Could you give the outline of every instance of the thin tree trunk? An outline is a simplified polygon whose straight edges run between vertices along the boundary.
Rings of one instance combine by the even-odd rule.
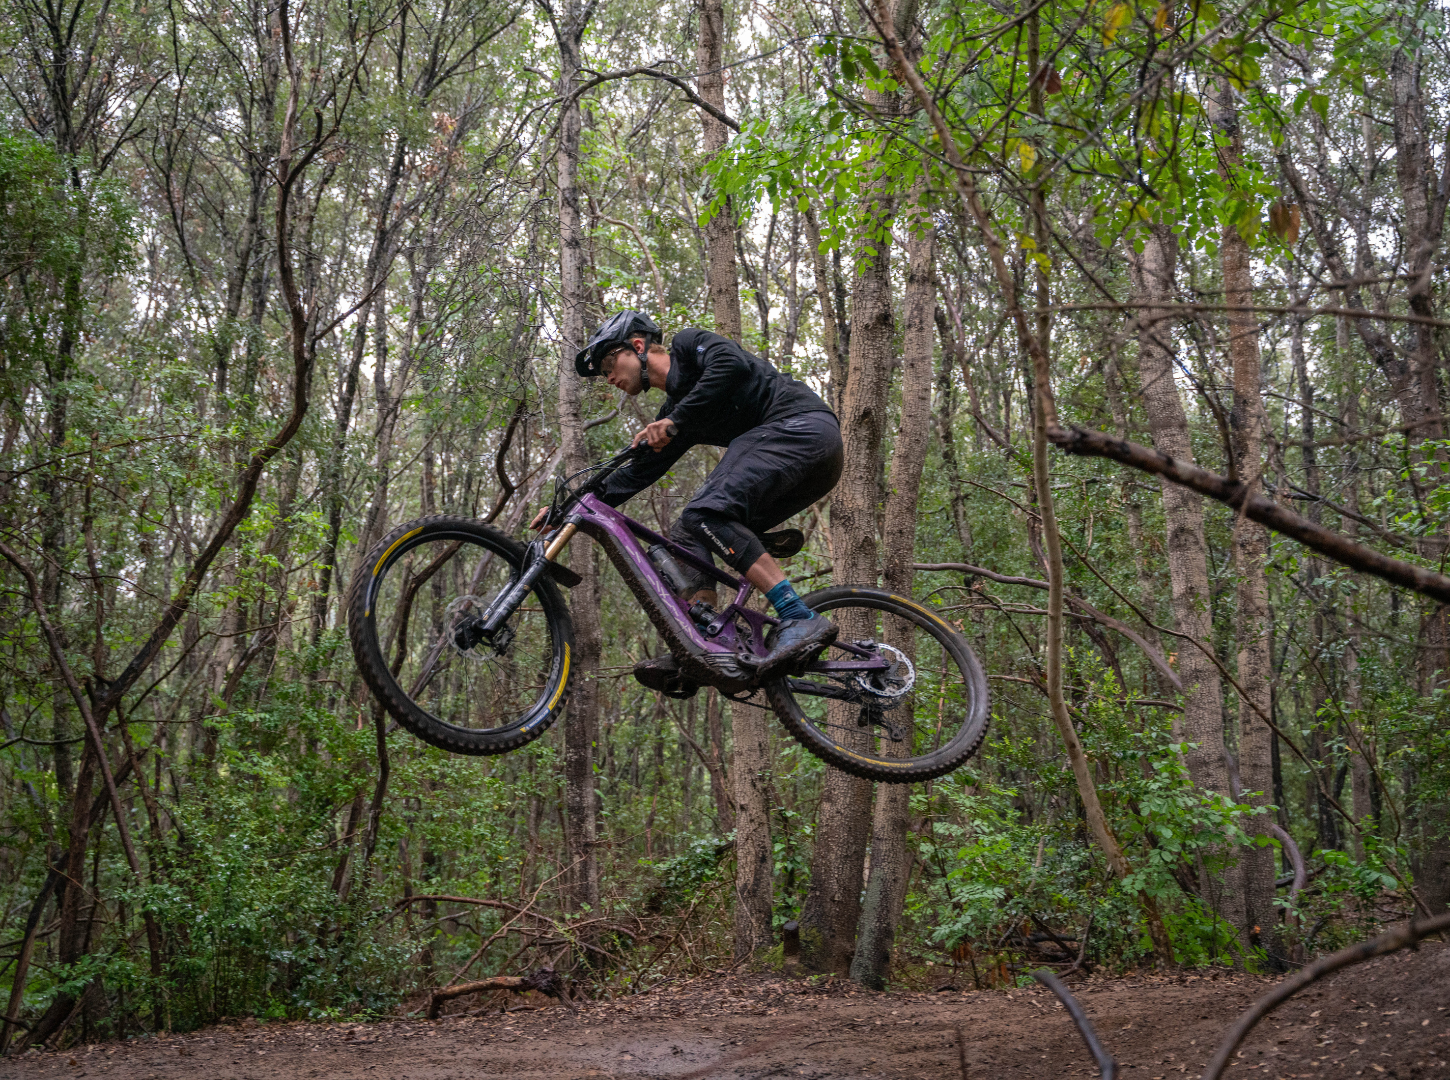
[[[1334,687],[1327,681],[1333,666],[1333,643],[1329,640],[1323,591],[1318,583],[1323,575],[1323,564],[1315,553],[1306,559],[1305,590],[1312,604],[1310,648],[1314,649],[1309,688],[1309,715],[1312,728],[1310,755],[1315,761],[1323,759],[1326,746],[1320,715],[1325,703],[1334,692]],[[1305,507],[1305,516],[1319,525],[1323,510],[1318,500],[1321,493],[1321,480],[1315,444],[1315,393],[1309,374],[1303,335],[1304,319],[1295,319],[1290,338],[1291,364],[1300,389],[1303,489],[1313,497]],[[1318,795],[1319,782],[1310,783],[1311,803],[1315,806],[1320,848],[1336,849],[1340,846],[1338,822],[1332,806]],[[1332,789],[1336,762],[1332,756],[1324,765],[1323,783]],[[1276,793],[1275,801],[1283,806]]]
[[[944,470],[948,484],[951,514],[963,561],[973,562],[974,543],[970,523],[966,514],[966,495],[957,454],[954,420],[955,389],[952,377],[954,363],[966,364],[964,353],[951,329],[940,305],[934,310],[934,319],[941,341],[942,358],[938,376],[938,390],[940,401],[940,411],[937,424]],[[973,432],[980,431],[980,424],[973,424]]]
[[[754,953],[770,948],[773,941],[773,879],[774,867],[769,818],[770,758],[767,728],[762,710],[744,708],[732,711],[734,751],[731,778],[738,812],[735,817],[735,857],[734,956],[737,962],[748,960]],[[742,714],[752,714],[752,722],[742,723]]]
[[[741,960],[772,942],[773,882],[774,865],[765,777],[769,774],[767,716],[759,709],[732,710],[733,754],[729,769],[734,807],[735,849],[737,872],[734,918],[735,956]],[[743,333],[737,274],[735,226],[728,203],[706,226],[708,251],[707,282],[717,333],[741,342]],[[724,86],[722,72],[724,41],[723,0],[701,0],[696,59],[700,97],[724,111]],[[700,114],[706,152],[713,156],[725,146],[728,131],[721,122],[702,110]],[[717,814],[722,806],[717,794]]]
[[[593,751],[599,717],[599,687],[597,676],[601,647],[598,573],[591,546],[580,543],[570,548],[570,566],[583,581],[571,593],[571,608],[575,628],[574,689],[568,705],[565,726],[566,882],[575,907],[597,908],[599,901],[599,880],[596,854],[597,810],[594,794]],[[581,412],[581,386],[573,365],[574,354],[588,341],[583,239],[578,176],[580,153],[581,117],[577,97],[568,97],[561,123],[556,161],[559,194],[561,343],[559,367],[559,419],[566,469],[572,472],[590,465]],[[580,45],[591,7],[581,12],[578,0],[568,0],[557,9],[556,36],[560,53],[560,94],[569,95],[580,70]]]
[[[845,459],[842,477],[832,497],[831,523],[834,582],[874,585],[878,576],[877,515],[888,387],[892,369],[894,326],[890,274],[890,225],[895,202],[883,183],[877,182],[863,194],[866,221],[857,240],[857,271],[853,287],[849,362],[840,407]],[[800,919],[802,963],[813,971],[847,973],[854,950],[871,816],[871,782],[828,768],[824,777],[809,888]],[[836,617],[842,639],[866,639],[877,632],[868,614],[844,611]],[[871,732],[863,728],[854,736],[857,749],[865,749]],[[885,95],[875,94],[873,104],[884,111],[895,105]],[[844,712],[844,704],[831,702],[831,713]],[[849,731],[843,715],[832,720]]]
[[[1160,478],[1173,615],[1177,632],[1192,640],[1179,645],[1176,665],[1184,688],[1184,712],[1175,722],[1175,738],[1190,744],[1184,756],[1189,775],[1198,788],[1226,797],[1231,796],[1225,753],[1221,676],[1213,659],[1212,596],[1208,575],[1208,557],[1202,495]],[[1165,305],[1172,303],[1177,247],[1171,231],[1155,225],[1142,233],[1143,251],[1136,255],[1128,245],[1138,323],[1139,369],[1141,392],[1154,447],[1181,460],[1194,461],[1186,414],[1174,377],[1171,315]],[[1201,895],[1235,928],[1243,923],[1242,904],[1236,891],[1206,876],[1200,883]]]
[[[1373,748],[1361,723],[1362,689],[1359,667],[1363,646],[1361,622],[1362,613],[1351,609],[1347,623],[1348,642],[1344,657],[1345,696],[1349,711],[1348,723],[1350,738],[1351,787],[1353,799],[1352,812],[1360,830],[1350,830],[1356,856],[1363,860],[1365,853],[1362,831],[1375,828],[1373,808]],[[1358,447],[1348,447],[1342,456],[1348,460],[1344,478],[1346,507],[1355,515],[1359,515],[1359,490]],[[1352,378],[1345,397],[1344,417],[1347,430],[1358,431],[1360,422],[1358,406],[1359,387]],[[1341,316],[1336,319],[1336,354],[1342,362],[1348,358],[1348,318]]]
[[[821,249],[821,237],[814,209],[809,204],[804,213],[805,231],[811,254],[815,288],[821,309],[823,346],[827,358],[829,377],[827,399],[833,409],[840,410],[840,399],[844,384],[845,361],[841,353],[841,337],[835,314],[830,275],[824,253]]]
[[[1244,793],[1253,792],[1252,805],[1267,805],[1271,800],[1271,730],[1262,718],[1270,713],[1272,684],[1266,567],[1269,545],[1267,528],[1242,516],[1233,524],[1233,554],[1239,582],[1236,590],[1237,680],[1248,700],[1241,700],[1238,718],[1238,757],[1240,780]],[[1261,486],[1263,432],[1257,316],[1248,310],[1229,313],[1227,349],[1233,372],[1233,404],[1230,415],[1234,469],[1242,482],[1254,489]],[[1252,842],[1240,851],[1238,863],[1244,906],[1243,922],[1239,925],[1240,943],[1246,948],[1264,943],[1277,951],[1278,912],[1274,907],[1273,848],[1252,843],[1255,837],[1268,834],[1264,817],[1254,817],[1245,823]],[[1248,245],[1234,226],[1224,228],[1220,250],[1226,305],[1252,305],[1254,298]],[[1212,117],[1217,128],[1229,136],[1230,144],[1220,152],[1223,173],[1231,184],[1242,152],[1237,112],[1228,80],[1219,79]]]
[[[706,223],[707,259],[707,284],[717,332],[736,340],[740,340],[742,320],[737,277],[735,226],[729,202]],[[698,79],[698,93],[703,100],[724,112],[724,80],[722,71],[725,38],[723,0],[701,0],[699,11],[699,31],[696,55],[696,70],[702,73]],[[705,154],[712,158],[725,146],[728,136],[726,125],[701,109]]]
[[[1148,562],[1146,537],[1142,517],[1142,508],[1136,491],[1137,479],[1131,473],[1124,473],[1119,482],[1119,496],[1124,508],[1130,545],[1138,587],[1140,605],[1151,618],[1155,617],[1156,593],[1154,578]],[[1132,435],[1122,376],[1117,358],[1113,357],[1105,365],[1105,383],[1116,429],[1120,438],[1127,439]],[[1160,696],[1171,696],[1172,688],[1167,679],[1155,669],[1154,678]],[[1157,632],[1150,626],[1143,629],[1144,637],[1156,647],[1160,644]]]
[[[712,798],[716,812],[717,831],[723,835],[732,831],[735,826],[733,805],[731,799],[729,777],[725,766],[726,756],[722,709],[718,691],[714,687],[707,690],[706,724],[710,755],[709,774]]]
[[[1450,162],[1443,178],[1436,177],[1433,143],[1422,87],[1424,56],[1423,36],[1410,16],[1401,16],[1403,42],[1391,60],[1390,71],[1396,174],[1403,204],[1403,239],[1410,283],[1407,298],[1411,313],[1424,319],[1413,328],[1414,345],[1408,366],[1408,391],[1421,424],[1413,436],[1422,443],[1416,456],[1444,465],[1445,451],[1435,440],[1443,439],[1445,426],[1439,397],[1440,365],[1438,333],[1430,320],[1435,317],[1435,285],[1443,276],[1434,273],[1450,197]],[[1424,800],[1416,814],[1414,869],[1424,897],[1431,910],[1440,913],[1450,907],[1450,813],[1443,799]],[[1444,688],[1450,663],[1450,610],[1441,602],[1426,606],[1421,620],[1424,643],[1419,651],[1421,693],[1427,695]],[[1424,537],[1418,546],[1425,559],[1443,562],[1447,538],[1443,533]]]
[[[927,450],[930,417],[936,284],[934,278],[935,230],[928,215],[918,208],[906,219],[912,230],[907,241],[908,269],[904,300],[904,329],[900,423],[893,449],[885,511],[884,546],[884,586],[893,593],[910,597],[912,590],[914,546],[921,479]],[[884,989],[888,981],[892,947],[905,903],[907,883],[912,863],[907,841],[911,784],[878,784],[872,824],[870,871],[864,897],[858,946],[851,968],[852,979],[874,989]],[[915,663],[914,634],[910,625],[888,618],[885,630],[886,641],[903,651]],[[885,755],[910,756],[910,740],[882,742]]]

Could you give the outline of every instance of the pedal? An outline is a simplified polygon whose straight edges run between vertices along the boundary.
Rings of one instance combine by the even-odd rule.
[[[698,691],[700,685],[685,678],[680,671],[678,664],[672,655],[665,655],[644,660],[636,664],[633,670],[634,677],[641,685],[671,698],[686,699],[693,697]]]
[[[819,661],[828,650],[830,646],[826,646],[818,650],[807,653],[791,668],[787,670],[786,675],[793,677],[802,677],[808,674],[812,665]]]

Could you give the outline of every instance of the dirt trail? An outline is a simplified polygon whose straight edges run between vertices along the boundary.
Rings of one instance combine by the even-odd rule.
[[[34,1055],[0,1064],[0,1080],[82,1076],[134,1080],[313,1080],[436,1080],[625,1078],[921,1078],[954,1080],[963,1074],[957,1032],[963,1033],[968,1080],[1011,1080],[1098,1075],[1068,1017],[1045,990],[876,994],[837,987],[812,988],[803,980],[766,975],[713,978],[612,1003],[588,1003],[572,1013],[557,1004],[535,1011],[427,1021],[404,1020],[357,1025],[275,1024],[212,1028],[184,1036],[157,1037]],[[1450,1078],[1450,949],[1438,943],[1354,968],[1300,996],[1259,1026],[1228,1076],[1238,1078]],[[1272,982],[1266,978],[1223,975],[1087,979],[1074,990],[1127,1079],[1158,1080],[1198,1076],[1227,1024]]]

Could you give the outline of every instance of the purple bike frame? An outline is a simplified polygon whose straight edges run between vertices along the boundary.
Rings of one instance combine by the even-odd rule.
[[[779,620],[744,606],[755,588],[749,582],[720,569],[669,539],[602,502],[593,494],[585,494],[565,517],[562,528],[572,525],[600,543],[667,644],[679,642],[688,652],[734,658],[741,654],[763,656],[768,652],[763,639],[768,626],[779,625]],[[702,631],[648,558],[640,540],[664,546],[674,557],[736,590],[735,599]],[[886,669],[886,660],[875,650],[840,641],[836,646],[860,658],[855,660],[819,661],[808,670],[820,672],[866,672]],[[562,548],[561,533],[555,533],[549,547],[551,557]],[[741,633],[735,616],[743,619],[749,632]]]

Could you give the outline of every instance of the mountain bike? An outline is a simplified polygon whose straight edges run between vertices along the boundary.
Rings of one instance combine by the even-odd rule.
[[[802,598],[842,630],[835,644],[765,682],[753,675],[778,620],[748,605],[754,587],[606,504],[598,496],[610,475],[647,447],[641,445],[558,480],[541,537],[525,544],[480,521],[436,515],[400,525],[374,547],[351,588],[348,629],[356,661],[369,688],[401,726],[431,745],[459,754],[486,755],[516,750],[543,734],[564,710],[577,666],[571,617],[560,590],[581,580],[556,559],[579,532],[599,542],[670,653],[635,665],[634,676],[643,685],[678,698],[710,686],[740,705],[769,709],[807,750],[838,769],[872,780],[903,783],[945,775],[972,757],[985,736],[990,710],[986,678],[965,637],[936,613],[911,599],[870,586],[831,586]],[[680,600],[683,562],[735,594],[722,608]],[[794,529],[765,535],[771,553],[783,559],[799,550],[804,538]]]

